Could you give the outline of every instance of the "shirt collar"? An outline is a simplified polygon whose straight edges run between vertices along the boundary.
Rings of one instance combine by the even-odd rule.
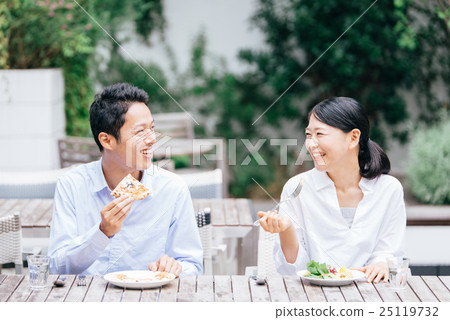
[[[320,190],[328,186],[334,186],[334,182],[329,178],[328,174],[324,171],[318,171],[318,170],[314,168],[313,170],[314,178],[314,183],[316,190]],[[373,191],[377,178],[369,180],[369,179],[362,177],[359,183],[359,185],[361,189],[365,194],[370,192]]]
[[[101,157],[98,161],[94,162],[94,164],[92,168],[93,169],[89,171],[89,174],[93,183],[92,186],[91,190],[95,193],[100,191],[104,189],[104,188],[108,188],[108,185],[104,176],[102,168],[102,159]]]

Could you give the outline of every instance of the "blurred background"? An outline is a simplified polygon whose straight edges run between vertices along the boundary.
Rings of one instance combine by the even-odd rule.
[[[282,187],[289,177],[314,166],[311,161],[295,164],[303,145],[307,112],[318,102],[330,96],[350,96],[362,103],[371,120],[371,138],[382,146],[391,158],[392,172],[404,184],[407,205],[450,205],[450,121],[449,117],[450,85],[450,10],[448,0],[335,1],[331,0],[129,0],[53,0],[0,0],[0,144],[0,170],[54,169],[58,167],[56,139],[66,136],[90,136],[88,113],[94,94],[107,85],[117,82],[128,82],[147,91],[150,97],[150,108],[153,113],[181,112],[179,104],[199,123],[194,125],[195,138],[221,137],[226,140],[236,139],[237,165],[229,166],[229,196],[255,199],[257,210],[272,206],[266,194],[252,179],[257,180],[272,197],[278,198]],[[242,142],[242,138],[248,139],[255,145],[259,139],[283,138],[298,139],[298,146],[289,146],[287,165],[281,164],[280,147],[266,143],[258,151],[267,164],[262,168]],[[189,165],[190,158],[174,158],[177,169]],[[248,155],[253,160],[247,165],[240,165]],[[48,108],[44,107],[44,98],[54,104]],[[45,76],[34,74],[38,70],[49,71]],[[25,70],[32,71],[31,78],[25,78]]]

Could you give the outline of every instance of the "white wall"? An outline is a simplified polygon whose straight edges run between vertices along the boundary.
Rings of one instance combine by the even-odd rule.
[[[249,20],[256,7],[257,0],[186,0],[164,0],[165,17],[167,22],[166,41],[173,50],[180,70],[185,70],[189,64],[190,52],[193,41],[203,29],[207,39],[207,48],[211,54],[225,58],[231,71],[238,72],[249,66],[240,63],[236,57],[239,49],[246,48],[261,48],[263,44],[263,35],[259,30],[251,29]],[[157,35],[151,39],[154,48],[149,50],[137,42],[125,44],[124,48],[136,59],[143,62],[157,62],[165,71],[170,69],[167,53],[159,40]]]
[[[31,70],[0,70],[0,171],[29,171],[54,169],[59,167],[59,159],[57,145],[57,139],[64,136],[65,126],[64,101],[64,81],[62,71],[58,69],[35,69]]]

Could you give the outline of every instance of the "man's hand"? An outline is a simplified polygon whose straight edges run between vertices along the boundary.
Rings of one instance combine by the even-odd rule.
[[[261,219],[260,220],[260,224],[263,229],[267,232],[274,233],[279,233],[284,231],[288,229],[292,225],[292,221],[289,217],[278,214],[277,211],[270,211],[266,212],[262,211],[258,211],[258,215]]]
[[[175,275],[175,276],[179,276],[182,270],[182,265],[177,261],[173,258],[170,257],[166,255],[163,255],[155,262],[150,263],[148,267],[150,271],[163,271],[171,273]]]
[[[373,281],[374,283],[378,283],[382,278],[385,283],[388,282],[389,276],[389,270],[388,266],[386,262],[380,261],[380,262],[373,264],[368,265],[364,267],[356,268],[350,268],[352,269],[361,271],[365,273],[367,280],[369,283]]]
[[[118,198],[117,198],[108,204],[101,210],[101,214],[102,218],[100,225],[100,229],[107,237],[111,237],[120,231],[122,225],[124,220],[130,211],[133,202],[133,198],[128,195],[124,195]]]

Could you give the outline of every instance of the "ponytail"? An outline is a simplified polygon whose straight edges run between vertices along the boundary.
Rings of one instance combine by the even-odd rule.
[[[390,161],[387,155],[381,147],[376,143],[369,139],[366,142],[360,141],[360,148],[358,158],[360,169],[360,175],[365,178],[370,179],[376,178],[382,174],[387,174],[390,170]]]

